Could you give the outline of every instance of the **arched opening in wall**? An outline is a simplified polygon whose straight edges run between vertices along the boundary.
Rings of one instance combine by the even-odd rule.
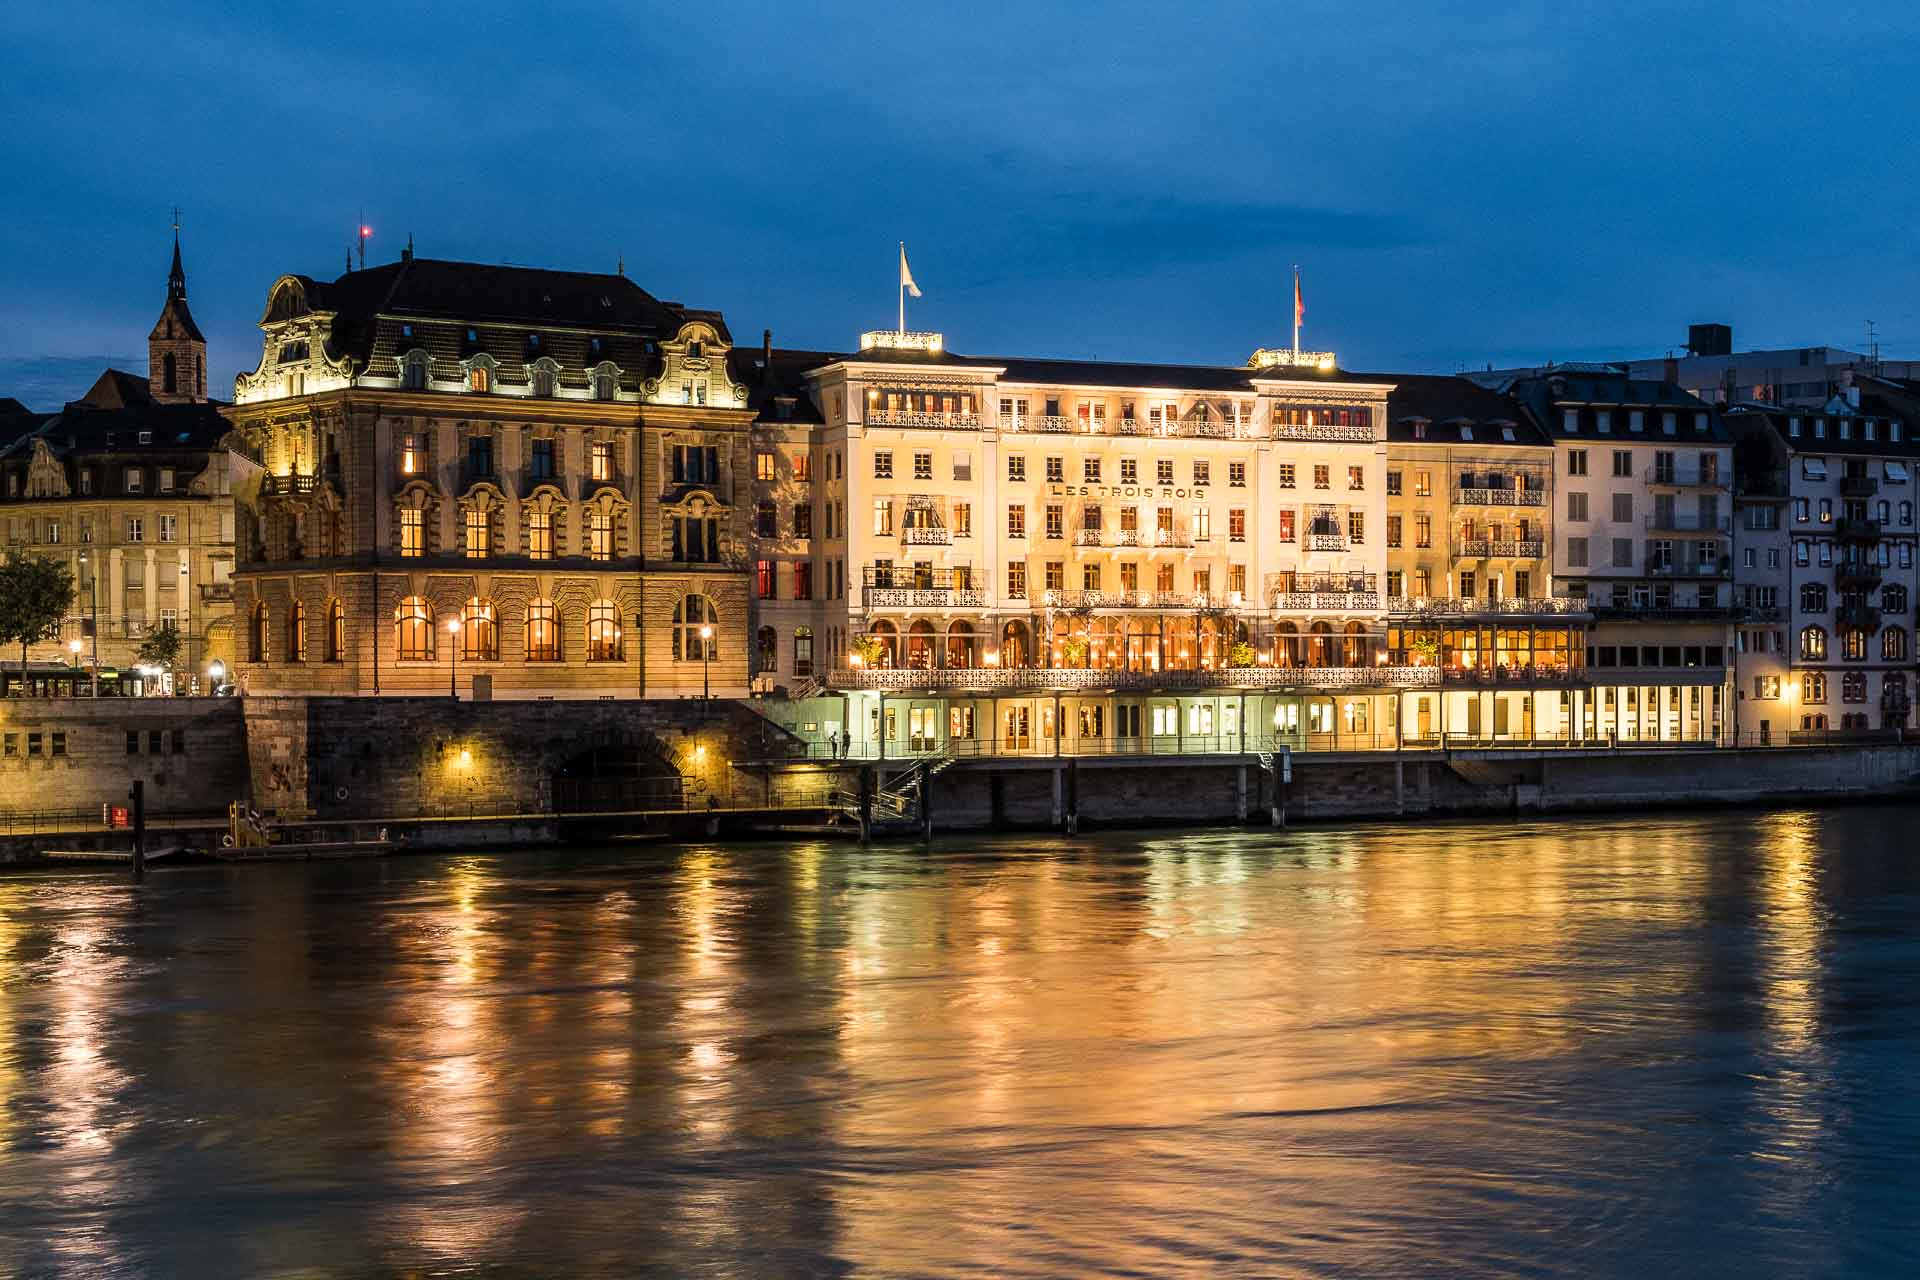
[[[946,667],[962,669],[978,666],[978,658],[975,651],[976,639],[973,625],[965,620],[955,620],[949,625],[947,638]]]
[[[1014,619],[1007,622],[1003,628],[1000,661],[1000,665],[1007,668],[1026,667],[1031,664],[1032,646],[1030,629],[1024,620]]]
[[[1274,631],[1271,662],[1274,666],[1282,668],[1294,668],[1304,665],[1297,625],[1289,620],[1277,624]]]
[[[873,623],[870,629],[870,635],[882,645],[874,665],[885,668],[892,668],[898,665],[899,650],[899,638],[897,628],[891,621],[883,619]]]
[[[597,813],[681,808],[683,779],[672,764],[648,747],[633,741],[597,745],[563,761],[553,772],[551,792],[556,813]]]
[[[933,625],[924,618],[911,623],[907,639],[907,667],[917,670],[930,669],[933,665],[934,640],[935,634]]]

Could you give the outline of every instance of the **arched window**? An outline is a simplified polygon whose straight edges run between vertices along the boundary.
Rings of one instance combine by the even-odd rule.
[[[813,674],[814,660],[814,640],[811,628],[803,626],[796,628],[794,634],[794,659],[793,674],[797,677],[808,677]]]
[[[549,368],[542,366],[533,369],[531,376],[531,388],[533,396],[543,398],[554,397],[556,380],[554,372]]]
[[[172,353],[166,353],[163,357],[162,365],[163,371],[163,389],[165,393],[171,394],[176,392],[177,387],[176,356]]]
[[[1307,652],[1307,666],[1317,668],[1332,666],[1333,646],[1331,624],[1320,621],[1310,625]]]
[[[1824,629],[1818,626],[1808,626],[1800,632],[1800,655],[1803,660],[1825,660],[1827,652],[1827,635]]]
[[[620,633],[617,608],[611,600],[600,599],[593,602],[588,608],[586,635],[588,660],[596,662],[618,661],[620,657]]]
[[[676,661],[710,661],[717,657],[717,615],[710,600],[703,595],[691,594],[682,598],[674,610],[672,629],[672,651]]]
[[[755,667],[756,672],[772,672],[777,670],[777,658],[778,642],[777,631],[772,626],[762,626],[756,634]]]
[[[526,660],[530,662],[557,662],[561,658],[559,622],[556,607],[549,599],[535,599],[527,605],[526,626]]]
[[[250,619],[248,642],[249,661],[256,663],[268,662],[268,611],[264,601],[254,605]]]
[[[595,399],[601,401],[611,401],[615,398],[616,382],[615,375],[605,371],[594,374],[593,382]]]
[[[499,656],[497,618],[496,610],[490,599],[475,597],[466,601],[462,611],[462,659],[470,661],[497,661]]]
[[[305,661],[306,637],[304,605],[297,600],[291,604],[287,615],[286,636],[286,660],[291,663],[299,663]]]
[[[1882,650],[1884,660],[1905,660],[1908,655],[1908,638],[1904,627],[1889,626],[1882,633]]]
[[[920,619],[910,625],[907,646],[907,666],[917,670],[925,670],[933,667],[935,633],[933,625],[925,619]]]
[[[876,667],[892,668],[898,665],[900,649],[897,628],[891,621],[882,619],[871,624],[869,634],[881,644],[880,652],[874,663]]]
[[[487,364],[475,363],[469,367],[468,374],[469,391],[480,393],[486,393],[491,391],[492,387],[491,369]]]
[[[1003,627],[1001,641],[1000,665],[1009,668],[1024,668],[1030,664],[1032,653],[1031,633],[1027,624],[1023,620],[1015,619],[1007,622]]]
[[[326,621],[325,662],[344,662],[345,638],[345,617],[343,603],[337,599],[332,599],[327,604]]]
[[[428,359],[424,352],[410,352],[405,358],[402,366],[403,378],[403,388],[409,390],[425,390],[427,385]]]
[[[400,601],[395,610],[395,652],[399,660],[431,660],[434,655],[434,631],[432,609],[422,597],[410,596]]]
[[[955,620],[949,626],[947,636],[947,648],[945,665],[950,668],[963,669],[978,665],[974,651],[975,633],[972,624],[965,620]]]
[[[1841,631],[1843,658],[1851,662],[1867,659],[1869,646],[1869,633],[1866,629],[1858,627],[1847,627]]]
[[[1342,665],[1349,667],[1360,667],[1366,665],[1366,654],[1367,644],[1364,624],[1356,621],[1348,623],[1345,629],[1345,639],[1343,644]]]

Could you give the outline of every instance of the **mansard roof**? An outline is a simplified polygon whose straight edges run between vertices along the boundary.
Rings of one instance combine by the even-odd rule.
[[[43,420],[36,429],[10,442],[0,453],[0,457],[13,457],[31,449],[34,439],[44,439],[58,457],[78,453],[203,453],[216,449],[232,428],[214,403],[148,403],[104,408],[76,401],[58,413]]]
[[[1551,446],[1551,441],[1512,398],[1455,375],[1381,374],[1379,380],[1395,384],[1388,397],[1388,440],[1396,442],[1432,444],[1511,444],[1536,447]],[[1462,434],[1462,427],[1472,427],[1477,433],[1468,441]],[[1415,423],[1424,424],[1424,431],[1416,437]]]
[[[1764,424],[1787,449],[1795,453],[1829,456],[1883,456],[1920,459],[1920,442],[1910,417],[1863,397],[1868,403],[1844,413],[1752,403],[1737,404],[1725,410],[1727,424],[1738,434],[1744,434],[1752,423]],[[1876,439],[1866,440],[1863,424],[1870,420],[1876,422]],[[1901,427],[1901,440],[1889,439],[1888,422],[1898,422]],[[1814,436],[1816,418],[1825,422],[1825,436]],[[1840,438],[1840,422],[1849,422],[1849,438]],[[1800,436],[1791,435],[1791,419],[1800,421]]]
[[[1516,378],[1508,385],[1512,397],[1527,409],[1534,420],[1551,439],[1590,439],[1628,445],[1687,441],[1727,444],[1731,438],[1716,408],[1671,382],[1659,379],[1639,379],[1595,369],[1559,370]],[[1634,435],[1623,422],[1610,424],[1610,431],[1601,432],[1593,412],[1578,413],[1575,432],[1565,432],[1563,409],[1648,410],[1707,415],[1707,431],[1695,431],[1690,422],[1684,432],[1672,437],[1650,429]]]

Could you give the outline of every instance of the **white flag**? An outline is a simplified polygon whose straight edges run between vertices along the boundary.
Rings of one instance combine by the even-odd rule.
[[[912,297],[919,298],[923,296],[916,284],[911,273],[904,247],[904,242],[900,243],[899,283]]]

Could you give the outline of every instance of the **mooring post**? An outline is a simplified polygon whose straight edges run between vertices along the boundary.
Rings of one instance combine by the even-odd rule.
[[[872,813],[874,794],[874,765],[861,765],[859,775],[858,800],[857,807],[860,830],[860,838],[863,843],[869,840],[871,836]]]
[[[1066,810],[1066,832],[1070,835],[1076,835],[1078,830],[1078,805],[1077,760],[1070,760],[1067,765],[1066,788],[1067,795]]]
[[[1243,761],[1239,767],[1238,778],[1237,820],[1244,823],[1247,819],[1249,814],[1249,770],[1247,764]]]
[[[144,804],[144,781],[136,779],[131,784],[130,796],[132,807],[133,835],[133,846],[132,861],[135,880],[143,880],[145,873],[145,827]]]
[[[1064,768],[1056,765],[1052,770],[1052,802],[1050,820],[1050,826],[1057,829],[1063,827],[1064,815],[1064,801],[1063,797],[1064,785]]]
[[[931,772],[923,766],[918,790],[921,812],[923,841],[930,841],[933,836],[934,827],[933,808],[933,781]]]

